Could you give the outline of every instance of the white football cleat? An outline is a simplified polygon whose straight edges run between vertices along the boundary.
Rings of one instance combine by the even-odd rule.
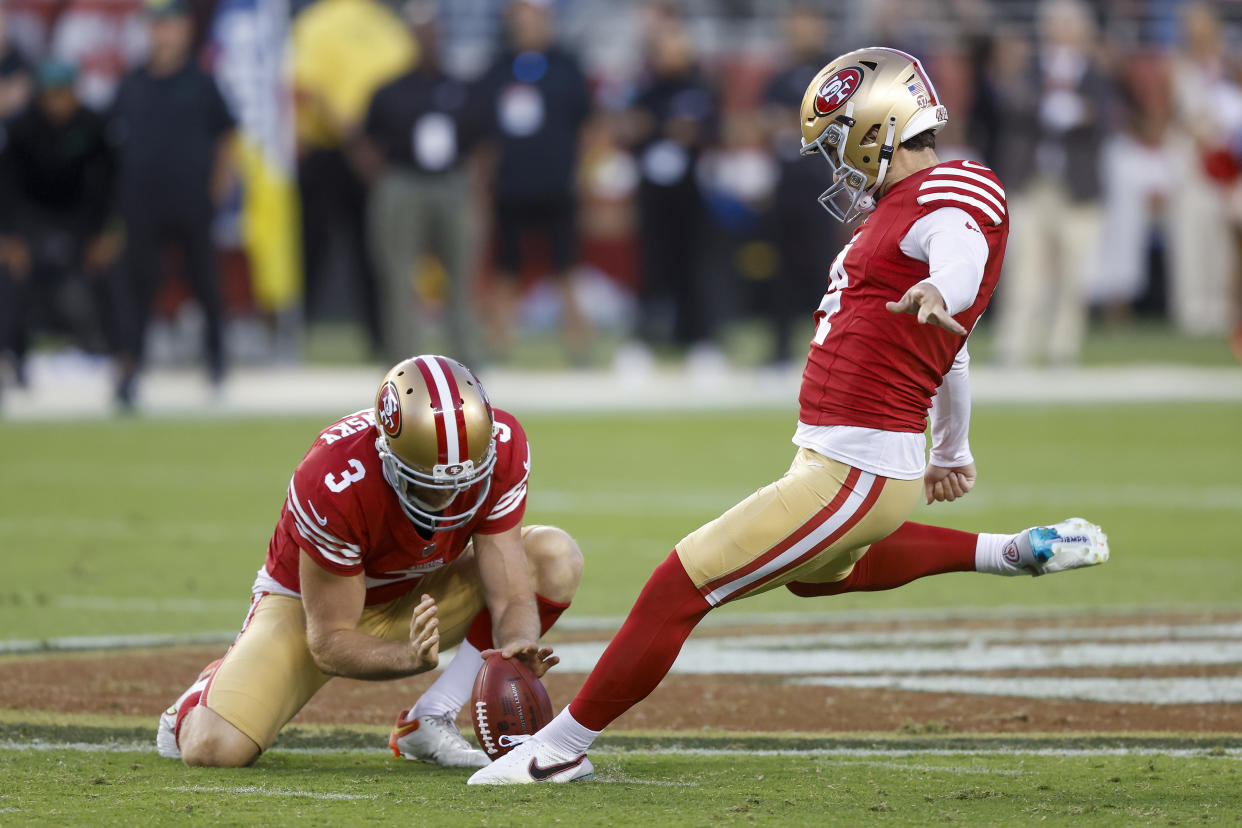
[[[519,736],[510,738],[521,742],[514,749],[473,774],[468,781],[468,785],[488,785],[527,784],[541,782],[567,783],[589,780],[594,776],[592,763],[585,754],[574,757],[566,757],[554,752],[536,736],[525,737]]]
[[[157,726],[156,745],[158,756],[169,759],[180,759],[181,755],[177,741],[176,726],[179,711],[188,698],[195,693],[202,693],[211,677],[224,659],[220,658],[213,661],[202,670],[193,684],[183,692],[179,698],[161,715]]]
[[[421,716],[409,722],[404,721],[407,711],[401,711],[390,735],[389,745],[396,757],[436,764],[444,767],[463,768],[482,768],[490,762],[487,756],[483,751],[474,748],[465,740],[453,719],[447,716]]]
[[[1051,526],[1033,527],[1018,535],[1017,542],[1006,546],[1003,556],[1012,564],[1036,576],[1106,563],[1110,557],[1107,537],[1100,527],[1081,518],[1070,518]]]
[[[156,739],[156,746],[158,755],[167,759],[181,759],[181,754],[176,740],[175,727],[178,707],[174,705],[161,714],[157,728]]]

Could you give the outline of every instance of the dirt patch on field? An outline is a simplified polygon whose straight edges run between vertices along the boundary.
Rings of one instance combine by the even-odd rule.
[[[1008,733],[1242,732],[1242,704],[1147,704],[1039,699],[1005,696],[793,685],[786,676],[724,675],[671,675],[647,701],[637,706],[614,725],[619,729],[829,732]],[[223,646],[164,650],[34,656],[0,662],[0,708],[148,716],[153,720],[191,682],[203,665],[222,654]],[[294,722],[330,724],[386,724],[430,684],[433,676],[380,683],[335,679],[297,717]],[[1141,678],[1242,677],[1242,664],[1190,664],[1171,666],[985,672],[979,675]],[[584,680],[582,674],[552,672],[545,680],[557,709],[568,702]],[[777,629],[704,628],[701,635],[774,634]],[[1170,623],[1237,623],[1237,617],[1168,618]],[[853,631],[882,632],[894,628],[888,624],[850,625]],[[1101,630],[1124,625],[1126,619],[1102,619]],[[799,625],[782,633],[825,631]],[[560,638],[582,640],[587,634],[577,631]],[[918,624],[921,631],[950,625]],[[1147,616],[1144,625],[1162,623]]]

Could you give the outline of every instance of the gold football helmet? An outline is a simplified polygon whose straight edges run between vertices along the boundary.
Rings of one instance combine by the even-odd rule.
[[[386,481],[395,491],[404,513],[418,526],[432,531],[451,530],[466,524],[480,508],[488,494],[496,458],[493,412],[486,394],[477,377],[464,364],[439,355],[419,355],[397,364],[387,373],[378,390],[374,409],[378,435],[376,443]],[[479,483],[483,483],[474,502],[463,509],[444,515],[458,495]]]
[[[947,108],[940,103],[931,81],[917,59],[899,50],[881,47],[868,47],[840,56],[821,69],[805,91],[801,107],[802,155],[822,154],[833,168],[834,182],[818,199],[822,206],[836,218],[847,223],[872,210],[896,146],[925,131],[937,131],[948,122]]]

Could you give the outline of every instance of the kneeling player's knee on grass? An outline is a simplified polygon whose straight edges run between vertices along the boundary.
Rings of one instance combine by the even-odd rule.
[[[211,711],[205,711],[211,718],[200,715],[203,710],[194,710],[182,726],[179,744],[183,761],[190,766],[213,767],[241,767],[250,765],[259,757],[259,747],[250,739]]]
[[[536,593],[549,600],[561,603],[570,603],[577,589],[583,569],[583,558],[577,544],[567,532],[555,527],[541,527],[530,532],[524,542],[526,555]]]
[[[182,758],[186,765],[205,767],[243,767],[251,765],[258,758],[259,752],[256,746],[248,740],[244,743],[227,737],[221,739],[218,734],[210,734],[204,738],[190,742],[182,752]]]

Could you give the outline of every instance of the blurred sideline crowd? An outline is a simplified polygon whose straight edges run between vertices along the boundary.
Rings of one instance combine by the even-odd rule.
[[[824,288],[828,265],[848,235],[814,201],[828,183],[826,164],[799,158],[798,109],[806,83],[835,54],[873,43],[898,47],[924,60],[951,115],[936,148],[942,159],[970,157],[993,166],[1006,186],[1012,223],[1006,270],[991,320],[996,359],[1007,365],[1074,363],[1089,325],[1152,315],[1191,335],[1228,336],[1242,360],[1242,94],[1237,23],[1214,4],[1161,0],[877,0],[862,4],[712,0],[610,3],[605,0],[313,0],[3,0],[0,20],[0,385],[26,382],[27,357],[35,337],[52,337],[115,361],[117,402],[131,406],[143,361],[202,358],[211,384],[224,383],[230,361],[296,357],[305,326],[324,319],[357,319],[373,359],[391,362],[434,346],[472,365],[510,360],[518,331],[535,327],[558,331],[566,363],[642,374],[661,353],[682,355],[691,371],[721,370],[723,324],[754,317],[769,331],[766,360],[780,367],[802,359],[800,335]],[[601,328],[623,344],[607,354],[598,345]]]

